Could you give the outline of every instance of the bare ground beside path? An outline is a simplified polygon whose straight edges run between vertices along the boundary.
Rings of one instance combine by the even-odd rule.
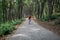
[[[41,26],[57,34],[60,36],[60,25],[51,25],[54,24],[47,21],[43,22],[42,22],[36,19],[32,19],[39,24]]]

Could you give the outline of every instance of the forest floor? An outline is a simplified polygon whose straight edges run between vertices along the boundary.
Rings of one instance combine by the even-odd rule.
[[[41,26],[57,34],[60,36],[60,24],[58,25],[53,25],[53,21],[48,21],[42,22],[36,19],[32,19],[39,24]]]

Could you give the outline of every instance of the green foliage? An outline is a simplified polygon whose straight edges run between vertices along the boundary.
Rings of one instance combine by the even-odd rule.
[[[8,34],[14,30],[16,28],[14,27],[8,22],[4,23],[3,22],[0,26],[0,34],[1,36],[4,35]]]
[[[54,20],[57,19],[57,21],[60,16],[60,14],[58,13],[56,14],[52,14],[51,19],[49,19],[48,15],[45,15],[41,18],[39,19],[42,21]]]
[[[57,13],[56,16],[54,13],[51,17],[51,21],[52,20],[56,19],[60,17],[60,14]]]
[[[11,24],[16,25],[17,24],[21,24],[22,21],[20,20],[12,20]]]
[[[40,19],[41,21],[45,21],[49,20],[49,19],[48,15],[46,15],[41,18]]]
[[[9,34],[14,30],[15,30],[15,29],[14,25],[19,24],[23,21],[19,20],[12,20],[11,22],[1,23],[0,26],[0,36],[4,35]]]
[[[54,22],[55,25],[60,24],[60,17],[57,17]]]

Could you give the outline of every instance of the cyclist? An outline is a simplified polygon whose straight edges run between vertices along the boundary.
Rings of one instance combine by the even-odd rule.
[[[31,16],[28,17],[29,21],[29,25],[31,21]]]

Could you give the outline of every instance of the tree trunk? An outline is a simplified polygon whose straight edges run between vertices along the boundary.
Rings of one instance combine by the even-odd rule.
[[[7,13],[6,4],[6,0],[2,0],[2,4],[3,16],[3,21],[4,23],[7,19]]]
[[[18,0],[18,18],[21,19],[22,17],[22,11],[23,7],[22,4],[22,0]]]
[[[45,1],[47,0],[41,0],[41,4],[40,11],[40,18],[42,18],[44,7]]]
[[[40,12],[40,2],[39,4],[38,0],[37,1],[38,7],[38,11],[37,9],[38,13],[37,11],[38,16],[38,20],[39,18],[40,13],[39,15]]]
[[[9,20],[13,20],[13,0],[10,0],[10,4],[9,11],[9,18],[8,16]]]
[[[49,19],[50,21],[53,11],[53,1],[52,0],[48,0],[48,7]]]

